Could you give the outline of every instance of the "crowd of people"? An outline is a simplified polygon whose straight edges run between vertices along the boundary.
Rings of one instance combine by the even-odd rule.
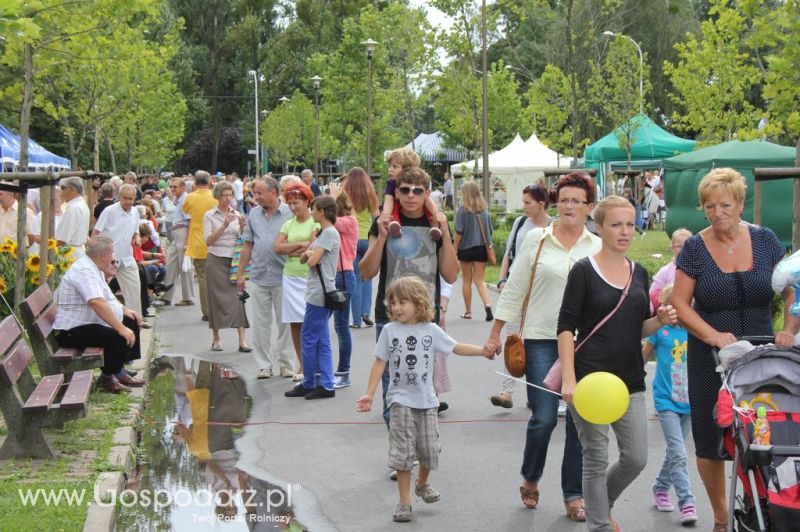
[[[388,153],[389,180],[382,207],[367,172],[357,167],[322,188],[310,170],[278,180],[268,175],[251,180],[199,171],[192,176],[140,180],[132,172],[97,186],[97,201],[90,212],[81,178],[62,179],[56,201],[56,239],[79,257],[59,285],[55,335],[63,347],[104,346],[106,355],[99,387],[114,394],[145,383],[124,366],[140,356],[139,335],[152,306],[198,306],[211,332],[211,351],[224,351],[219,330],[236,328],[239,352],[253,352],[260,380],[279,376],[295,381],[286,398],[331,399],[339,388],[351,386],[352,329],[375,326],[375,360],[356,410],[370,411],[380,381],[382,390],[381,410],[389,433],[389,464],[400,494],[392,518],[399,522],[411,520],[411,473],[419,464],[414,493],[428,504],[441,498],[428,479],[437,466],[439,395],[449,389],[447,354],[494,357],[501,352],[503,335],[518,334],[525,343],[525,381],[541,386],[557,361],[561,367],[561,394],[566,403],[566,435],[561,466],[561,499],[569,519],[587,522],[589,530],[620,530],[612,508],[648,461],[645,397],[645,365],[651,357],[657,362],[652,394],[666,443],[666,455],[653,487],[653,504],[660,511],[674,511],[670,490],[675,489],[682,525],[698,520],[696,499],[690,487],[685,439],[693,434],[697,466],[713,510],[714,532],[724,531],[728,513],[720,430],[711,416],[720,382],[711,353],[745,335],[774,335],[777,345],[794,345],[800,321],[787,313],[783,330],[773,333],[771,273],[786,251],[771,230],[744,223],[745,178],[731,169],[713,169],[700,183],[698,195],[709,226],[696,234],[680,228],[671,235],[672,260],[650,280],[645,268],[626,257],[643,213],[626,197],[611,194],[598,201],[595,182],[579,171],[561,177],[552,191],[536,183],[522,189],[523,214],[514,221],[500,265],[499,298],[493,311],[484,276],[491,249],[493,229],[486,202],[477,184],[467,181],[461,186],[453,233],[442,208],[453,208],[451,179],[433,202],[431,180],[414,151],[404,148]],[[557,396],[526,385],[527,404],[531,411],[522,451],[520,497],[525,508],[536,509],[545,490],[540,484],[559,409]],[[613,373],[625,383],[631,400],[622,418],[608,426],[583,419],[573,402],[577,381],[598,370]],[[460,319],[472,319],[472,285],[476,288],[489,323],[483,346],[460,343],[444,332],[444,314],[459,271],[465,310]],[[9,234],[17,207],[12,195],[0,191],[0,227]],[[515,380],[505,379],[491,403],[510,409]],[[29,197],[30,245],[37,246],[36,197]],[[608,429],[614,431],[620,456],[609,465]],[[328,320],[333,316],[339,362],[334,360]],[[244,333],[253,323],[252,348]],[[790,302],[795,296],[789,287],[781,295]],[[373,300],[372,279],[379,278]],[[547,212],[553,202],[558,215]]]

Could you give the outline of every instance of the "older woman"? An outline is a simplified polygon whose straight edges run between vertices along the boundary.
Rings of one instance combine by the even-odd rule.
[[[515,260],[515,264],[498,302],[496,317],[486,348],[499,351],[501,331],[506,322],[519,322],[529,290],[534,264],[536,269],[526,311],[526,320],[520,333],[524,340],[527,358],[526,377],[528,382],[540,385],[547,373],[558,357],[556,334],[557,319],[569,271],[575,262],[598,251],[600,247],[600,239],[585,228],[587,217],[593,206],[596,187],[589,176],[582,173],[571,173],[561,178],[556,186],[559,220],[545,228],[535,228],[529,231]],[[538,507],[540,493],[538,484],[543,474],[550,438],[557,421],[558,399],[555,395],[527,386],[527,395],[532,413],[528,423],[521,473],[523,481],[520,491],[523,504],[530,509]],[[563,500],[570,520],[584,521],[582,481],[582,450],[571,414],[566,417],[566,437],[561,471]]]
[[[203,234],[208,250],[206,279],[208,303],[208,318],[209,326],[212,330],[212,351],[221,351],[219,330],[223,328],[237,328],[240,352],[251,352],[252,348],[247,345],[245,339],[245,328],[249,327],[244,304],[239,298],[236,285],[230,282],[230,272],[234,246],[243,229],[245,218],[234,209],[234,188],[228,181],[220,181],[213,187],[213,196],[218,202],[218,206],[205,213],[203,220]]]
[[[467,181],[461,188],[462,205],[458,208],[455,221],[455,240],[454,244],[463,277],[462,290],[465,306],[465,312],[460,318],[471,319],[472,284],[474,283],[485,308],[485,321],[491,321],[493,317],[487,288],[484,279],[487,257],[486,242],[491,243],[492,228],[488,212],[488,207],[478,185],[475,181]]]
[[[689,331],[687,365],[692,424],[698,468],[714,511],[714,532],[725,532],[728,515],[726,495],[724,463],[719,453],[720,430],[714,421],[712,412],[721,383],[711,351],[714,347],[722,348],[736,341],[736,337],[748,335],[773,335],[773,329],[770,305],[774,293],[771,287],[772,271],[785,254],[785,250],[772,230],[750,225],[742,222],[747,183],[738,172],[727,167],[711,170],[700,182],[698,192],[701,206],[710,225],[686,241],[676,263],[673,303],[682,322]],[[775,334],[775,343],[785,346],[793,345],[800,321],[786,312],[784,330]],[[793,301],[794,293],[790,287],[783,292],[784,301]]]
[[[293,343],[298,360],[299,368],[293,379],[297,383],[303,380],[303,364],[301,335],[306,306],[305,297],[309,267],[300,261],[300,257],[310,246],[314,233],[320,226],[311,216],[309,205],[314,198],[310,188],[302,183],[294,183],[284,189],[284,198],[294,217],[286,221],[280,229],[274,248],[275,254],[288,255],[283,269],[281,315],[282,322],[289,324]]]

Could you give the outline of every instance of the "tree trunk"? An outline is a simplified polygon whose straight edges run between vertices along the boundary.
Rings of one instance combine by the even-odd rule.
[[[33,95],[33,47],[29,44],[24,44],[23,49],[24,81],[23,95],[20,119],[20,148],[19,171],[28,171],[29,153],[28,148],[31,112]],[[27,258],[27,205],[26,194],[18,193],[16,196],[18,213],[17,226],[17,242],[18,248],[14,302],[14,312],[17,313],[25,294],[25,265]]]
[[[101,171],[100,170],[99,155],[99,140],[100,134],[99,127],[95,126],[94,134],[93,151],[93,170],[97,172]]]
[[[112,144],[111,145],[110,139],[104,130],[104,135],[106,142],[110,160],[112,174],[116,175],[117,173],[115,155]]]
[[[567,0],[567,8],[565,33],[567,52],[566,65],[569,70],[570,93],[571,99],[572,142],[573,156],[573,161],[576,161],[579,155],[578,150],[577,132],[578,124],[578,107],[577,82],[574,61],[574,48],[572,28],[573,18],[573,0]]]

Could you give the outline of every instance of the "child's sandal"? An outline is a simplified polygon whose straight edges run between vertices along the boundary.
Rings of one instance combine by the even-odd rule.
[[[460,316],[463,319],[472,319],[472,317],[471,312],[466,312]]]
[[[393,516],[393,522],[407,522],[411,521],[412,517],[412,508],[410,504],[397,504],[394,511]]]

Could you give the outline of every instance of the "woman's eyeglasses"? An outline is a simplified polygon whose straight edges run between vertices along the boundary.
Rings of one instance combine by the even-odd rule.
[[[419,187],[401,186],[396,189],[400,192],[405,195],[410,195],[413,194],[419,196],[423,196],[426,190],[424,187]]]
[[[590,202],[573,198],[563,198],[558,200],[559,205],[569,206],[586,205]]]

